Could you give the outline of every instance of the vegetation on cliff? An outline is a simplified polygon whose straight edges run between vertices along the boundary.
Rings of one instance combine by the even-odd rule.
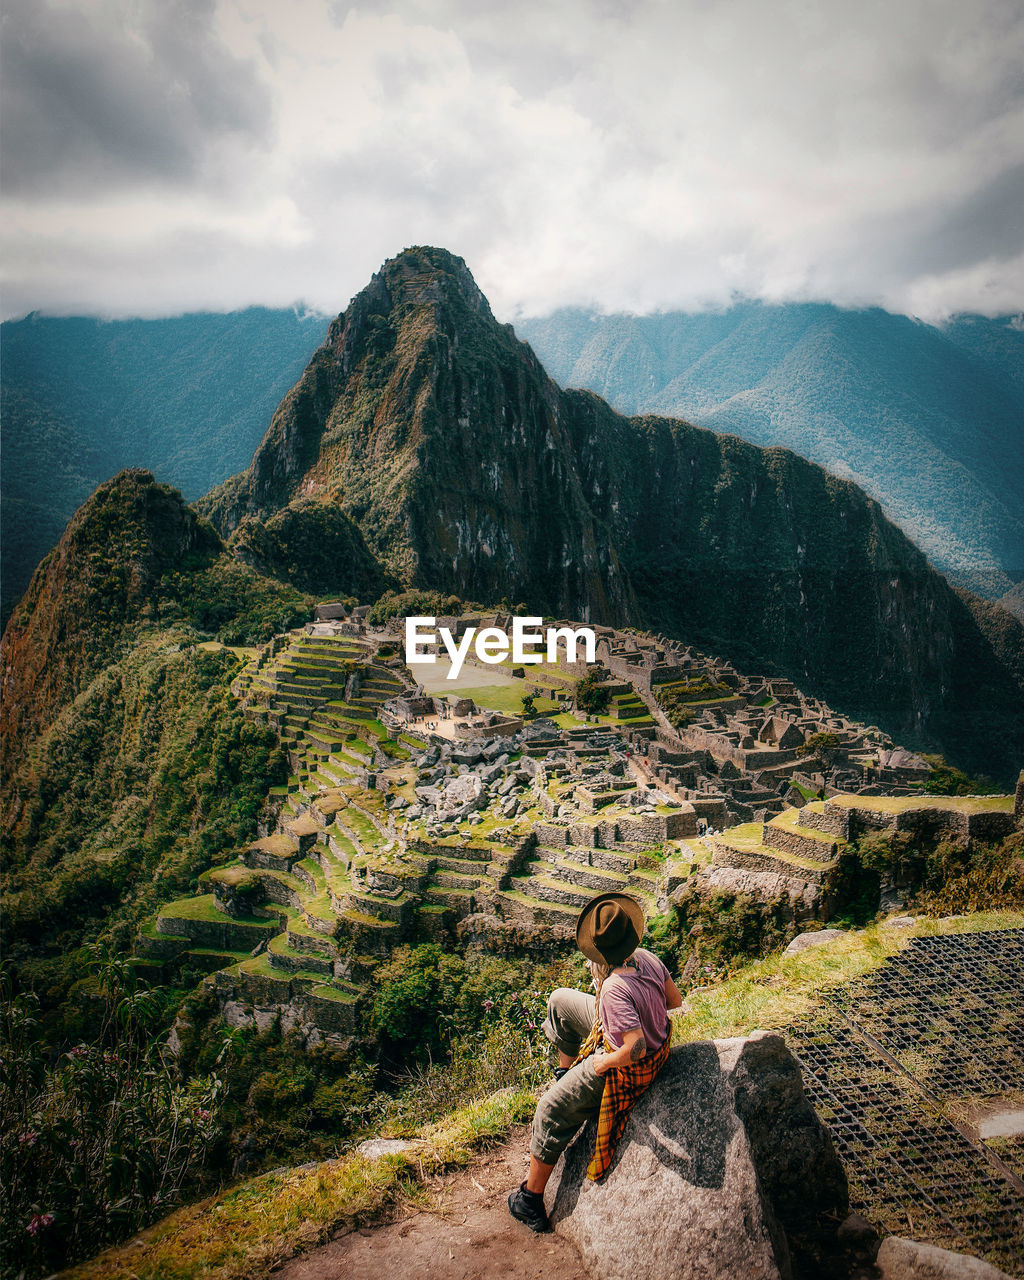
[[[67,1034],[73,1034],[89,1007],[73,997],[81,973],[78,947],[102,934],[127,953],[142,919],[164,901],[191,890],[203,870],[230,855],[242,841],[255,837],[270,786],[286,777],[287,763],[273,732],[242,714],[228,688],[239,663],[229,651],[198,648],[195,635],[181,629],[145,633],[125,657],[105,667],[34,743],[21,769],[5,780],[3,824],[5,953],[20,981],[40,991],[48,1015],[68,1022]]]
[[[3,636],[2,801],[5,949],[19,983],[31,983],[40,993],[46,1013],[73,1023],[84,1014],[68,997],[80,975],[76,949],[102,932],[126,951],[143,916],[160,903],[190,889],[201,872],[254,835],[270,789],[288,770],[274,732],[243,715],[228,688],[238,669],[238,656],[208,638],[215,633],[236,643],[264,639],[309,613],[310,598],[260,576],[225,553],[215,531],[189,511],[179,495],[144,472],[124,472],[99,490],[74,518],[60,543],[35,574],[32,586]]]
[[[93,1018],[89,1037],[58,1053],[43,1030],[38,1000],[31,992],[12,997],[5,989],[0,1002],[0,1244],[5,1275],[46,1274],[72,1259],[86,1256],[147,1224],[198,1188],[218,1126],[215,1117],[220,1086],[216,1077],[183,1079],[167,1064],[159,1038],[161,1001],[140,986],[130,964],[93,951],[88,965]]]

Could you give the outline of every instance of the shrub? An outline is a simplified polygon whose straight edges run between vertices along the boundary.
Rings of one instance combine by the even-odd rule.
[[[93,1253],[163,1215],[200,1181],[209,1145],[216,1134],[220,1081],[211,1075],[182,1084],[164,1064],[154,1030],[155,1001],[137,986],[129,964],[92,952],[90,985],[98,1012],[99,1032],[91,1042],[76,1045],[53,1061],[42,1037],[37,1003],[32,995],[3,993],[0,1057],[0,1119],[3,1210],[0,1237],[8,1269],[30,1275],[43,1274]]]
[[[610,692],[602,683],[605,678],[604,673],[600,671],[592,671],[577,683],[575,693],[576,706],[587,714],[603,714],[607,710],[610,700]]]
[[[702,965],[708,971],[732,968],[746,959],[763,956],[795,935],[791,910],[785,895],[765,903],[745,893],[707,888],[695,883],[686,885],[674,896],[679,927],[673,932],[686,935],[686,942],[697,950]],[[685,944],[680,936],[680,949]]]

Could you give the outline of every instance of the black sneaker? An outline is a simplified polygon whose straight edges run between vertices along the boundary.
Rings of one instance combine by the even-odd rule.
[[[523,1183],[519,1188],[508,1196],[508,1207],[513,1217],[522,1222],[536,1233],[545,1233],[552,1229],[544,1207],[543,1195],[528,1191]]]

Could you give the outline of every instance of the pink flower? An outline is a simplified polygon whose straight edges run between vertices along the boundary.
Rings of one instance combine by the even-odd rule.
[[[18,1141],[20,1146],[33,1146],[38,1139],[38,1133],[33,1129],[29,1129],[18,1135]]]
[[[488,1011],[494,1007],[494,1002],[489,999],[485,999],[483,1003],[483,1008]]]
[[[51,1212],[47,1212],[42,1214],[33,1216],[26,1228],[29,1233],[34,1236],[42,1229],[47,1228],[52,1225],[55,1219],[55,1215]]]
[[[207,1121],[211,1119],[212,1113],[205,1109],[197,1109],[196,1113],[196,1117],[203,1121]]]

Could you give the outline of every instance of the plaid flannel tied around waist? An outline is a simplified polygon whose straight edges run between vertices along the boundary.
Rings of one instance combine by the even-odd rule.
[[[612,1069],[603,1077],[605,1082],[598,1119],[598,1128],[594,1155],[587,1169],[587,1177],[592,1181],[599,1181],[608,1170],[614,1155],[615,1148],[624,1128],[629,1110],[653,1082],[669,1057],[671,1034],[655,1053],[635,1063]],[[605,1036],[598,1018],[573,1065],[592,1055],[600,1046],[608,1052],[614,1052],[614,1048]]]

